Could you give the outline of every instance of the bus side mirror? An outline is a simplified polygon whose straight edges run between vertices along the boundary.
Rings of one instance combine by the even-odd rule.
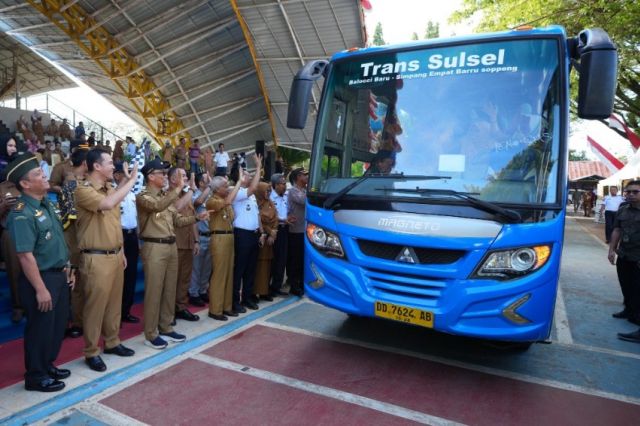
[[[578,68],[579,73],[578,116],[587,119],[605,119],[612,115],[616,89],[618,56],[616,47],[604,30],[597,28],[584,30],[577,36],[577,55],[580,61]]]
[[[288,106],[287,127],[294,129],[303,129],[306,123],[311,95],[314,82],[324,75],[327,69],[328,61],[324,60],[315,60],[304,65],[295,76],[291,87]]]

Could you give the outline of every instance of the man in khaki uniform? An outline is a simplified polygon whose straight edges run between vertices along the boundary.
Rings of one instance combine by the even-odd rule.
[[[193,259],[200,249],[199,244],[199,239],[196,224],[188,226],[180,227],[175,230],[178,255],[178,265],[175,308],[175,318],[189,321],[199,321],[199,316],[192,313],[188,310],[188,292],[193,265]],[[191,199],[194,191],[195,181],[189,183],[188,192],[182,194],[180,198],[174,202],[174,206],[180,215],[187,216],[195,216],[195,210]],[[173,190],[178,187],[183,188],[187,179],[186,170],[179,168],[171,168],[168,173],[169,183],[169,190]]]
[[[184,341],[187,337],[174,331],[171,325],[174,316],[178,265],[178,256],[176,244],[175,228],[195,224],[197,219],[202,220],[208,219],[208,211],[195,216],[181,216],[173,204],[182,194],[190,192],[186,183],[167,192],[162,191],[167,183],[168,164],[156,159],[144,165],[142,172],[145,177],[147,188],[137,196],[138,219],[140,238],[144,243],[141,252],[144,267],[145,283],[144,310],[144,323],[145,345],[157,349],[164,349],[167,345],[167,340],[174,342]]]
[[[80,251],[78,247],[77,228],[76,224],[77,216],[77,211],[75,207],[75,189],[85,180],[87,171],[86,162],[86,157],[88,150],[84,148],[75,148],[70,159],[72,166],[71,172],[64,179],[61,185],[61,191],[58,197],[61,220],[63,227],[65,241],[69,250],[71,268],[75,271],[78,271],[80,263]],[[66,330],[67,336],[74,338],[82,336],[83,325],[84,293],[83,281],[77,272],[76,273],[76,284],[71,292],[71,327]]]
[[[85,305],[83,313],[83,324],[85,343],[84,354],[87,365],[94,371],[105,371],[107,367],[99,355],[100,351],[98,344],[101,334],[104,338],[105,353],[121,356],[133,356],[134,351],[122,345],[118,335],[120,328],[123,281],[122,271],[126,266],[126,259],[122,250],[123,240],[121,229],[119,204],[135,184],[137,173],[137,163],[131,173],[125,172],[126,181],[115,190],[111,185],[114,167],[111,157],[100,148],[89,150],[86,159],[88,174],[86,181],[75,190],[75,199],[78,216],[77,222],[78,244],[81,254],[80,274],[84,283]],[[123,170],[129,170],[126,165]]]
[[[206,203],[206,207],[211,213],[209,224],[211,238],[210,243],[210,250],[212,255],[213,271],[210,281],[209,292],[209,317],[219,321],[226,321],[229,316],[238,316],[239,312],[233,310],[232,302],[233,288],[234,245],[233,222],[235,217],[232,205],[243,181],[243,169],[239,169],[240,176],[233,189],[229,190],[227,178],[219,176],[213,178],[211,184],[211,191],[213,195]]]

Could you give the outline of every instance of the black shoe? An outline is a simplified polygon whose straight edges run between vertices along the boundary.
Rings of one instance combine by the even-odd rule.
[[[190,296],[189,299],[189,304],[191,304],[193,306],[199,307],[203,307],[206,305],[200,297],[196,297]]]
[[[618,338],[622,340],[638,343],[640,343],[640,329],[636,331],[629,333],[618,333]]]
[[[60,369],[53,366],[49,367],[49,368],[47,372],[50,378],[57,380],[60,380],[68,378],[71,374],[70,370],[66,369]]]
[[[78,338],[82,336],[83,332],[82,328],[76,326],[72,326],[65,331],[65,335],[68,337],[74,338]]]
[[[127,323],[139,323],[140,321],[141,320],[137,317],[130,314],[127,314],[122,316],[121,321]]]
[[[304,295],[304,291],[301,289],[297,289],[291,289],[289,294],[301,297]]]
[[[246,300],[248,301],[243,302],[243,306],[249,309],[254,310],[258,310],[259,308],[259,307],[256,303],[251,300]]]
[[[626,319],[629,317],[629,313],[625,308],[623,311],[617,312],[613,314],[612,315],[613,318],[622,319]]]
[[[640,316],[636,316],[638,315],[634,316],[631,316],[627,317],[627,321],[631,323],[636,325],[640,325]]]
[[[227,316],[223,315],[219,315],[210,313],[208,313],[208,317],[219,321],[226,321],[228,320]]]
[[[206,294],[201,294],[199,297],[201,301],[205,304],[208,304],[209,302],[209,297],[208,293],[204,293]]]
[[[185,309],[180,311],[176,311],[175,318],[193,322],[194,322],[199,320],[199,316],[192,313],[189,310]]]
[[[239,305],[234,307],[233,308],[233,312],[237,314],[245,313],[246,311],[246,310],[243,306]]]
[[[270,295],[273,297],[284,296],[288,296],[289,294],[284,292],[280,290],[274,290],[276,291],[272,291]]]
[[[223,314],[229,317],[238,317],[238,313],[234,311],[223,311]]]
[[[89,367],[91,369],[98,372],[102,372],[106,371],[107,367],[106,365],[103,361],[100,356],[93,356],[95,357],[85,358],[85,362]]]
[[[134,355],[135,351],[129,348],[128,348],[121,344],[109,349],[105,348],[104,351],[105,354],[110,354],[119,356],[124,357],[129,357]]]
[[[269,302],[273,301],[273,297],[270,295],[261,295],[260,298],[260,300],[269,301]]]
[[[65,388],[65,383],[55,379],[51,378],[47,378],[37,383],[29,383],[25,382],[25,389],[29,391],[52,392],[56,392],[61,390]]]

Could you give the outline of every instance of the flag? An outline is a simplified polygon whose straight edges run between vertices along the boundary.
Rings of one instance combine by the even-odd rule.
[[[624,167],[624,164],[603,147],[599,144],[592,138],[589,136],[587,136],[587,140],[589,144],[591,150],[598,158],[611,172],[613,174],[615,173]]]
[[[640,137],[631,130],[626,124],[624,120],[612,114],[609,119],[609,126],[620,130],[625,133],[627,138],[633,147],[634,152],[640,148]]]

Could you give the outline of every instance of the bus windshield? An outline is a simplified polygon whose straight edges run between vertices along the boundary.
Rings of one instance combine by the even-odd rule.
[[[343,195],[392,199],[443,199],[449,194],[463,193],[485,201],[503,204],[560,204],[559,177],[562,115],[559,47],[557,40],[539,38],[395,51],[386,50],[365,56],[359,55],[336,61],[332,66],[325,89],[325,96],[318,121],[309,186],[311,193],[335,194],[359,179],[363,180]]]

